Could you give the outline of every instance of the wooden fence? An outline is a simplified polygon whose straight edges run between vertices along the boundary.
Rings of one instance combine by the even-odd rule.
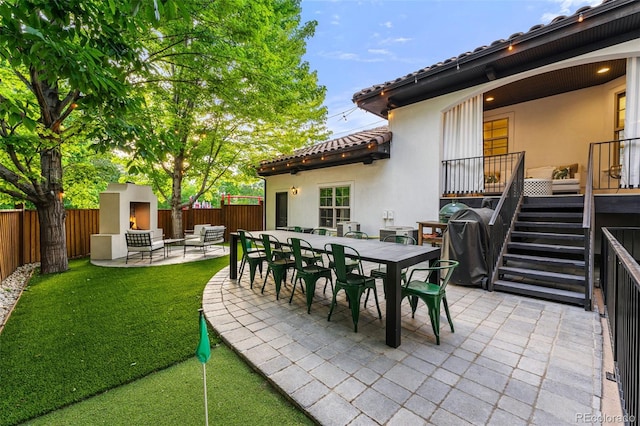
[[[0,281],[4,279],[16,270],[19,266],[40,261],[40,236],[37,212],[33,210],[0,210]],[[213,225],[226,225],[225,237],[228,241],[230,232],[234,232],[238,229],[263,230],[263,204],[257,205],[228,205],[222,204],[220,208],[183,210],[183,230],[192,229],[195,224],[209,223]],[[90,255],[90,246],[91,234],[99,234],[99,209],[88,209],[82,210],[72,209],[67,211],[66,226],[67,253],[69,258],[78,258]],[[166,236],[172,235],[171,210],[158,210],[158,227],[163,229]]]

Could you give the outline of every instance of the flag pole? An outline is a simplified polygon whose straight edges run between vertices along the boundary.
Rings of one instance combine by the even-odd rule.
[[[203,368],[204,401],[205,409],[205,425],[208,426],[208,408],[207,397],[206,374],[206,362],[209,360],[211,347],[207,329],[206,321],[204,316],[203,309],[199,309],[199,322],[200,336],[198,345],[196,349],[196,355],[202,364]]]
[[[206,363],[202,363],[203,369],[203,377],[204,393],[204,397],[205,417],[205,425],[207,426],[209,425],[208,418],[208,410],[207,393],[206,372]]]

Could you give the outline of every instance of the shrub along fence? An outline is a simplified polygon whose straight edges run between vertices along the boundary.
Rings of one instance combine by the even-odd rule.
[[[4,279],[16,270],[19,266],[40,261],[40,238],[38,218],[36,210],[0,210],[0,281]],[[226,226],[225,238],[228,242],[230,232],[234,232],[238,229],[263,230],[263,204],[255,205],[231,205],[221,204],[221,208],[183,210],[183,230],[193,229],[194,224],[209,223],[213,225],[222,225]],[[67,254],[69,258],[77,258],[90,255],[90,246],[91,234],[99,234],[99,209],[94,209],[67,209],[66,228]],[[172,235],[171,210],[158,210],[158,227],[163,229],[167,238]]]

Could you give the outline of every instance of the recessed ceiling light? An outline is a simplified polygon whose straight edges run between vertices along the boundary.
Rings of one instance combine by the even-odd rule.
[[[490,102],[494,100],[494,97],[490,96],[486,98],[485,97],[485,101]]]
[[[597,72],[598,74],[602,74],[607,72],[611,70],[610,69],[609,67],[604,67],[600,68]]]

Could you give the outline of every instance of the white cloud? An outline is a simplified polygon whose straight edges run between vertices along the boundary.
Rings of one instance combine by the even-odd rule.
[[[318,53],[318,56],[330,59],[333,59],[345,61],[361,62],[366,63],[380,62],[384,59],[380,58],[364,58],[360,55],[356,53],[339,51],[323,51]]]
[[[392,53],[386,49],[367,49],[368,53],[382,55],[389,55]]]
[[[393,28],[393,26],[392,22],[388,21],[385,22],[380,25],[389,29]]]
[[[341,19],[340,15],[334,14],[331,19],[330,24],[333,25],[340,25],[341,23]]]
[[[403,37],[397,37],[393,38],[388,38],[384,39],[379,42],[380,45],[386,45],[398,43],[404,43],[408,42],[412,40],[411,38]]]

